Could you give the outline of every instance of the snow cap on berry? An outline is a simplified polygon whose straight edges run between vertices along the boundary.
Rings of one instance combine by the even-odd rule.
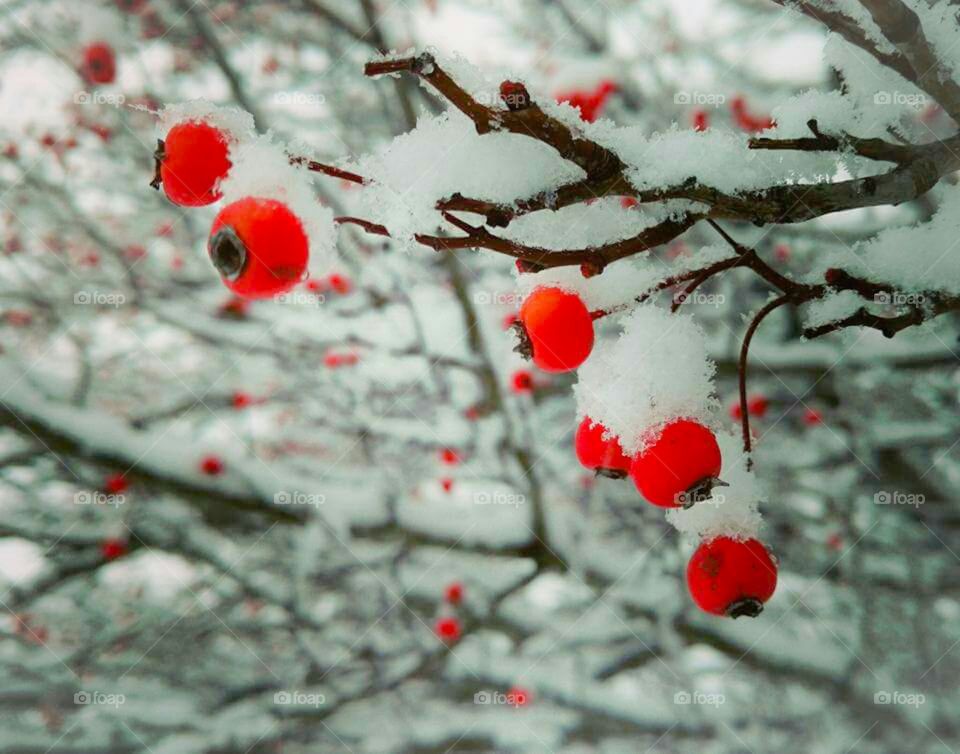
[[[241,143],[252,140],[256,134],[253,116],[240,108],[218,106],[204,99],[197,99],[179,103],[166,105],[157,113],[158,121],[156,126],[157,138],[164,139],[171,128],[180,123],[194,121],[206,123],[224,132],[232,143]]]
[[[625,319],[623,332],[618,339],[600,341],[587,361],[579,368],[579,382],[575,388],[579,418],[589,416],[619,438],[624,452],[631,457],[657,438],[657,430],[672,420],[685,417],[710,427],[712,413],[716,408],[713,384],[715,366],[708,356],[706,335],[689,315],[671,313],[666,309],[652,305],[642,305]]]
[[[312,190],[310,173],[306,169],[290,164],[288,154],[267,135],[236,146],[231,152],[233,167],[221,184],[224,202],[228,204],[246,197],[273,199],[282,203],[299,219],[309,242],[311,269],[329,268],[334,244],[333,212],[318,202]]]

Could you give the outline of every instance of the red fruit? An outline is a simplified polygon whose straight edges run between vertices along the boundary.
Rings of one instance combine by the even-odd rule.
[[[470,406],[464,411],[464,415],[467,420],[471,421],[475,421],[480,418],[480,411],[479,407],[475,406]]]
[[[781,262],[789,262],[791,255],[790,247],[786,244],[777,244],[774,249],[774,254],[776,259]]]
[[[695,131],[702,132],[708,128],[709,122],[709,117],[707,111],[700,109],[696,109],[692,115],[692,123]]]
[[[738,398],[734,403],[731,404],[729,411],[731,418],[737,421],[742,420],[742,407]]]
[[[445,588],[444,595],[445,601],[453,605],[459,605],[462,601],[464,592],[464,588],[462,582],[453,582]]]
[[[247,393],[243,391],[235,391],[231,397],[231,403],[232,407],[239,410],[247,407],[252,404],[252,397]]]
[[[530,96],[526,88],[523,83],[506,80],[500,83],[499,92],[500,98],[510,111],[517,111],[530,107]]]
[[[758,395],[749,398],[747,405],[748,413],[753,416],[761,418],[765,415],[769,407],[769,400],[764,396]]]
[[[617,88],[615,83],[610,80],[602,80],[593,91],[584,91],[580,90],[558,95],[557,102],[567,102],[580,111],[581,119],[587,122],[594,122],[601,113],[609,97]]]
[[[159,175],[164,191],[171,202],[183,206],[201,206],[210,204],[220,198],[219,182],[227,175],[231,166],[229,158],[229,138],[223,130],[201,121],[186,121],[173,126],[156,152],[160,167]]]
[[[812,408],[806,408],[804,412],[803,419],[804,424],[808,426],[816,426],[822,424],[823,422],[822,414],[818,411]]]
[[[440,458],[441,462],[448,465],[455,465],[459,463],[461,459],[457,451],[453,449],[447,448],[440,451]]]
[[[83,59],[80,72],[84,79],[91,84],[108,84],[114,81],[116,73],[116,62],[113,48],[105,42],[97,42],[87,46],[83,51]]]
[[[531,392],[534,386],[533,375],[527,370],[518,370],[513,373],[511,380],[511,386],[514,393],[521,394]]]
[[[507,693],[507,702],[516,707],[524,706],[529,703],[532,697],[529,691],[521,687],[514,686],[509,689]]]
[[[300,220],[284,204],[272,199],[246,197],[223,208],[214,220],[208,245],[210,259],[220,274],[225,285],[236,294],[251,298],[267,297],[289,290],[304,277],[308,260],[308,240]]]
[[[775,591],[777,580],[777,565],[765,546],[756,539],[740,540],[725,536],[721,536],[700,545],[690,559],[687,570],[687,582],[691,596],[698,607],[708,613],[736,618],[743,616],[755,617],[761,613],[763,604],[768,601]]]
[[[462,628],[460,622],[456,617],[440,617],[436,620],[434,628],[435,634],[446,643],[451,644],[459,640],[462,633]]]
[[[128,546],[125,540],[115,538],[109,538],[100,543],[100,551],[105,560],[111,561],[120,558],[128,553]]]
[[[519,320],[519,315],[516,313],[510,313],[505,316],[503,320],[503,329],[508,330],[513,327]]]
[[[351,291],[352,287],[350,279],[343,275],[336,273],[334,273],[328,276],[327,282],[332,290],[341,295],[346,295]]]
[[[556,288],[538,288],[527,297],[520,310],[521,335],[520,352],[526,356],[530,356],[537,366],[547,372],[565,372],[579,367],[587,358],[592,350],[594,339],[593,321],[589,311],[578,295]]]
[[[602,424],[594,422],[587,416],[580,424],[575,435],[575,450],[578,461],[585,467],[594,471],[598,474],[614,478],[624,478],[629,471],[632,460],[624,454],[617,437],[604,438],[606,430]]]
[[[843,539],[841,535],[837,533],[831,533],[826,540],[826,544],[828,548],[835,551],[839,551],[843,549]]]
[[[108,476],[104,481],[103,488],[107,494],[118,495],[126,492],[129,487],[129,483],[125,476],[121,473],[115,473]]]
[[[453,484],[453,480],[450,478],[443,478],[439,481],[444,492],[448,493],[452,490]]]
[[[662,507],[687,507],[700,500],[708,498],[721,470],[721,453],[713,432],[695,421],[680,419],[667,424],[656,439],[632,460],[629,472],[637,488],[650,503]]]
[[[621,198],[621,206],[625,209],[630,209],[636,206],[638,206],[639,202],[636,198],[627,196]]]
[[[224,462],[217,456],[211,455],[203,458],[200,465],[200,470],[205,474],[211,476],[216,476],[221,474],[224,469]]]

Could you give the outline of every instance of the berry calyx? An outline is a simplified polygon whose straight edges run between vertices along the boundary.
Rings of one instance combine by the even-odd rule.
[[[462,582],[452,582],[444,589],[444,600],[452,605],[458,605],[463,601],[464,589]]]
[[[434,631],[437,636],[447,644],[452,644],[459,640],[462,634],[462,628],[460,622],[456,617],[446,616],[437,619],[434,625]]]
[[[547,372],[566,372],[577,368],[586,360],[592,350],[594,339],[593,321],[589,311],[578,295],[557,288],[538,288],[527,297],[520,310],[520,321],[516,328],[521,340],[516,350],[526,357],[531,358],[536,365]]]
[[[152,186],[157,189],[162,183],[165,194],[173,203],[182,206],[204,206],[212,203],[220,198],[219,182],[228,174],[232,164],[229,159],[229,138],[225,132],[203,121],[186,121],[173,126],[167,134],[165,140],[160,141],[156,152],[157,170]]]
[[[128,553],[128,546],[126,541],[118,538],[109,538],[101,542],[100,547],[101,554],[105,560],[110,561],[120,558]]]
[[[692,599],[699,608],[707,613],[735,618],[743,616],[756,617],[773,594],[777,583],[777,564],[763,543],[755,539],[740,540],[725,536],[720,536],[699,546],[689,561],[687,571],[687,583]]]
[[[576,433],[574,443],[577,459],[584,467],[594,471],[599,475],[617,479],[624,478],[630,470],[631,459],[625,455],[617,437],[610,435],[602,424],[594,422],[587,416],[580,424]]]
[[[205,457],[201,460],[200,467],[201,472],[210,476],[217,476],[223,473],[225,467],[223,462],[218,456],[210,455]]]
[[[116,63],[114,50],[110,45],[104,42],[96,42],[87,46],[83,51],[83,58],[80,73],[86,82],[92,84],[109,84],[115,80],[116,72]]]
[[[214,220],[208,244],[209,257],[227,287],[236,294],[250,298],[263,298],[287,291],[302,279],[307,268],[309,243],[299,218],[282,203],[273,199],[246,197],[223,208]]]
[[[110,475],[104,480],[103,489],[107,494],[118,495],[126,492],[129,487],[129,483],[125,476],[121,473],[115,473]]]
[[[629,472],[637,488],[647,501],[657,506],[670,508],[687,507],[710,497],[713,487],[725,485],[718,477],[722,460],[720,450],[713,432],[697,422],[680,418],[665,425],[658,437],[633,459]]]

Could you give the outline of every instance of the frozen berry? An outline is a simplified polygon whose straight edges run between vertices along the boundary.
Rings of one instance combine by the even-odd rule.
[[[713,487],[722,483],[717,478],[721,469],[721,453],[713,432],[697,422],[680,418],[666,425],[655,440],[633,459],[629,473],[641,494],[652,504],[663,507],[687,507],[701,500],[709,498]]]
[[[210,204],[220,198],[219,182],[227,175],[231,166],[229,158],[229,138],[225,132],[203,121],[185,121],[172,127],[158,147],[156,155],[159,168],[157,177],[152,185],[157,188],[161,182],[165,193],[172,203],[183,206],[201,206]]]
[[[110,475],[104,480],[103,489],[107,494],[118,495],[126,492],[129,487],[129,483],[124,474],[118,472]]]
[[[463,601],[464,589],[462,582],[452,582],[444,589],[444,598],[447,603],[454,605],[458,605]]]
[[[462,628],[459,620],[454,617],[447,616],[438,618],[435,623],[434,628],[435,634],[446,643],[451,644],[459,640],[462,633]]]
[[[606,429],[602,424],[594,422],[587,416],[580,424],[575,435],[575,450],[578,461],[585,467],[594,471],[598,474],[614,478],[624,478],[630,469],[631,459],[624,454],[617,437],[610,436]]]
[[[300,220],[282,203],[272,199],[246,197],[224,207],[214,220],[208,244],[208,253],[213,264],[220,274],[225,285],[236,294],[251,298],[268,297],[290,289],[304,277],[308,260],[308,240]]]
[[[89,84],[108,84],[114,81],[116,74],[116,64],[114,50],[110,45],[104,42],[96,42],[87,46],[83,51],[83,59],[81,69],[82,76]]]
[[[721,536],[700,545],[690,559],[687,570],[687,582],[690,593],[696,605],[707,613],[735,618],[743,616],[756,617],[775,591],[777,580],[777,565],[765,546],[756,539],[740,540],[725,536]]]
[[[521,339],[518,349],[523,355],[531,358],[538,367],[549,372],[565,372],[579,367],[587,358],[592,350],[594,339],[593,321],[589,311],[578,295],[553,287],[536,289],[525,300],[520,311],[520,322],[517,328]]]
[[[126,541],[118,538],[110,538],[101,542],[100,547],[101,554],[105,560],[111,561],[119,558],[127,554],[128,548]]]
[[[200,470],[205,474],[211,476],[216,476],[221,474],[224,469],[224,463],[218,456],[210,455],[203,458],[200,465]]]

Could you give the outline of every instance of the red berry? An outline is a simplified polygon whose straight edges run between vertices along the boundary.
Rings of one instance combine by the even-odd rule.
[[[507,702],[516,707],[524,706],[530,702],[532,697],[531,693],[527,690],[521,687],[513,686],[507,691]]]
[[[774,254],[776,259],[781,262],[789,262],[791,255],[790,247],[786,244],[777,244],[774,248]]]
[[[481,415],[480,408],[476,406],[470,406],[464,411],[464,415],[467,420],[471,421],[475,421],[479,419]]]
[[[209,256],[226,286],[235,293],[250,298],[268,297],[290,289],[304,277],[308,260],[308,240],[300,220],[284,204],[272,199],[246,197],[223,208],[214,220],[208,244]]]
[[[124,540],[116,538],[110,538],[101,542],[100,547],[101,554],[106,560],[111,561],[119,558],[127,554],[128,550],[128,545]]]
[[[444,492],[448,493],[452,490],[453,484],[453,480],[450,478],[443,478],[439,481]]]
[[[756,417],[761,418],[765,415],[769,407],[769,401],[764,395],[756,395],[748,399],[747,407],[749,414]]]
[[[351,291],[352,285],[349,278],[339,273],[334,273],[328,276],[327,281],[331,289],[335,292],[341,295],[346,295]]]
[[[219,182],[227,175],[231,166],[229,158],[229,138],[224,131],[202,121],[186,121],[173,126],[167,134],[159,153],[160,167],[160,176],[164,191],[171,202],[183,206],[201,206],[210,204],[220,198]]]
[[[713,432],[695,421],[680,419],[667,424],[657,438],[632,460],[629,473],[641,494],[652,504],[663,507],[679,507],[690,504],[709,492],[721,470],[721,453]]]
[[[529,352],[535,364],[546,372],[565,372],[579,367],[587,358],[592,350],[594,339],[593,321],[587,308],[578,295],[556,288],[538,288],[527,297],[520,310],[520,318],[525,334],[521,347]]]
[[[126,492],[129,487],[129,483],[124,474],[118,472],[110,475],[104,480],[103,488],[106,493],[114,495],[118,495]]]
[[[108,84],[114,81],[116,73],[116,62],[113,48],[105,42],[96,42],[87,46],[83,52],[83,59],[80,73],[89,84]]]
[[[821,412],[812,408],[806,408],[804,412],[803,419],[804,424],[808,426],[816,426],[823,423],[823,418]]]
[[[693,127],[695,131],[702,132],[706,130],[709,124],[709,117],[707,111],[700,109],[693,111],[692,120]]]
[[[687,581],[690,594],[698,607],[708,613],[736,618],[744,615],[754,617],[762,611],[763,604],[768,601],[775,591],[777,580],[777,565],[765,546],[756,539],[740,540],[725,536],[721,536],[700,545],[690,559],[687,570]]]
[[[519,315],[514,312],[506,315],[503,320],[503,329],[508,330],[514,326],[519,320]]]
[[[521,394],[531,392],[534,386],[533,375],[527,370],[518,370],[513,373],[511,380],[511,386],[514,393]]]
[[[742,420],[742,406],[738,398],[734,403],[731,404],[729,411],[731,418],[737,421]]]
[[[623,478],[630,469],[631,459],[624,454],[617,437],[611,437],[605,438],[606,429],[602,424],[594,422],[587,416],[580,424],[575,435],[575,450],[578,461],[585,467],[603,475],[618,478]]]
[[[828,548],[835,551],[839,551],[843,549],[843,539],[841,535],[837,533],[831,533],[826,540],[826,544]]]
[[[445,601],[453,605],[458,605],[463,601],[464,588],[462,582],[453,582],[445,588],[444,595]]]
[[[625,209],[630,209],[637,206],[640,202],[634,197],[626,196],[621,198],[621,206]]]
[[[440,639],[449,644],[455,643],[461,637],[462,629],[460,622],[456,617],[441,617],[436,620],[434,628],[436,634]]]
[[[224,469],[224,462],[217,456],[211,455],[203,458],[200,465],[200,470],[205,474],[211,476],[216,476],[221,474]]]
[[[440,451],[440,459],[442,463],[449,465],[455,465],[459,463],[461,459],[457,451],[449,448],[446,448]]]
[[[247,393],[243,391],[235,391],[231,397],[231,403],[232,407],[239,410],[247,407],[252,404],[253,401],[251,396]]]

